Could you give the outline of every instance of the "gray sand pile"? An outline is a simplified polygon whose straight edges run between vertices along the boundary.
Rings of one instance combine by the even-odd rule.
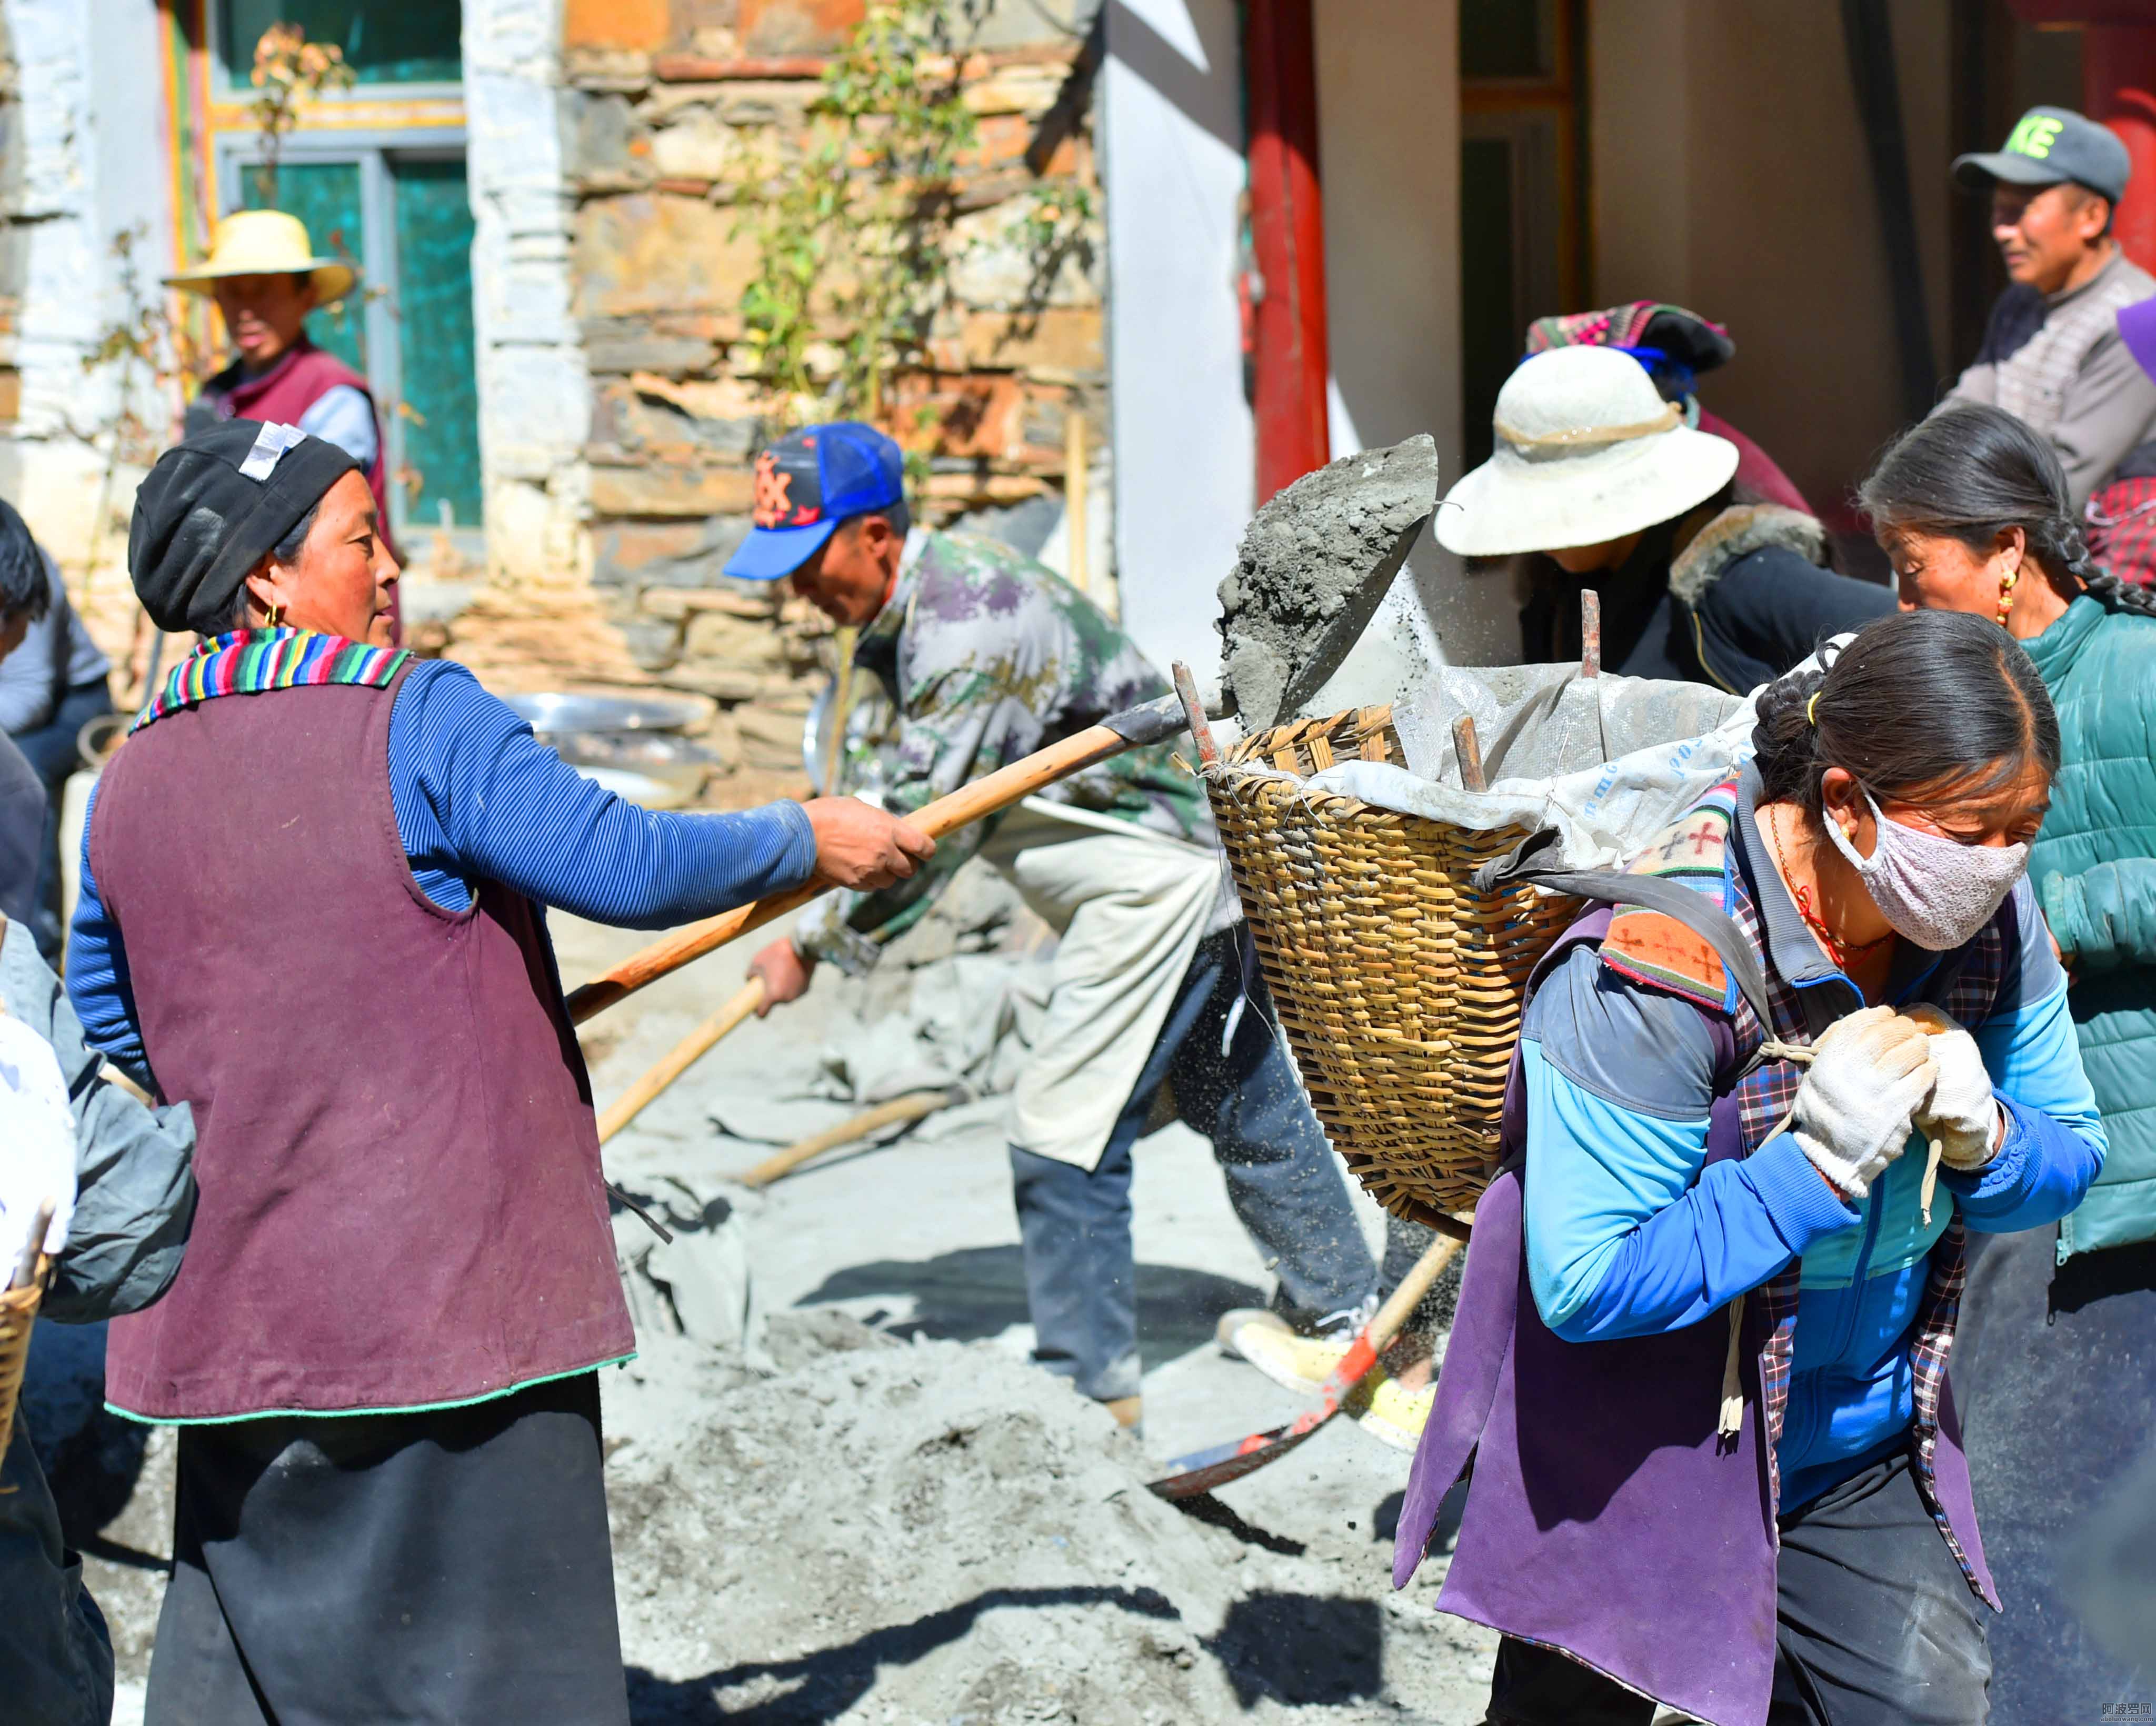
[[[1425,1608],[1337,1595],[1337,1569],[1216,1513],[1220,1527],[1189,1516],[1146,1491],[1147,1459],[1100,1407],[993,1345],[928,1341],[901,1346],[837,1313],[776,1316],[772,1354],[807,1364],[759,1380],[739,1360],[682,1343],[631,1368],[609,1392],[609,1439],[627,1438],[608,1468],[624,1639],[639,1725],[741,1718],[762,1722],[1083,1722],[1091,1726],[1246,1718],[1353,1719],[1384,1686],[1386,1627],[1432,1636]],[[1359,1557],[1381,1587],[1381,1560],[1365,1544]],[[1420,1625],[1380,1626],[1410,1614]]]
[[[1235,571],[1219,584],[1224,686],[1248,731],[1269,726],[1317,691],[1327,671],[1363,633],[1437,503],[1439,470],[1434,438],[1424,433],[1398,444],[1346,456],[1294,482],[1256,511],[1241,540]]]

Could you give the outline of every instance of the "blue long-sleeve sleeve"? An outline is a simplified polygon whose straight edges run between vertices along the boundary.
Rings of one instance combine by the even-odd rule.
[[[803,883],[815,868],[814,831],[800,804],[784,801],[735,815],[645,812],[583,776],[534,737],[529,725],[459,665],[432,661],[415,666],[400,687],[390,726],[388,773],[399,837],[421,890],[449,910],[469,906],[474,881],[493,879],[539,903],[619,927],[661,928],[708,916]],[[70,933],[67,989],[88,1041],[140,1083],[151,1085],[121,930],[103,904],[90,858],[95,792],[85,825],[80,897]]]
[[[86,802],[77,906],[69,930],[65,984],[85,1042],[146,1090],[157,1091],[141,1040],[124,944],[118,925],[103,905],[92,865],[90,839],[100,787],[94,786]]]
[[[2054,1222],[2077,1206],[2102,1166],[2107,1147],[2104,1129],[2082,1059],[2063,978],[2049,993],[2010,1013],[1996,1015],[1973,1033],[2006,1114],[2005,1133],[1989,1165],[1979,1170],[1961,1173],[1943,1167],[1940,1183],[1952,1191],[1969,1227],[1986,1233],[2017,1232]]]
[[[1522,1047],[1528,1104],[1527,1232],[1530,1284],[1545,1324],[1568,1342],[1658,1334],[1695,1323],[1732,1298],[1767,1281],[1821,1237],[1858,1221],[1786,1135],[1747,1159],[1727,1159],[1704,1168],[1707,1119],[1671,1120],[1617,1105],[1565,1076],[1531,1039]]]
[[[785,801],[737,814],[688,814],[647,812],[586,779],[533,737],[530,725],[453,662],[433,662],[413,668],[400,689],[388,740],[391,790],[400,837],[423,890],[449,909],[464,909],[472,879],[492,878],[540,903],[618,927],[660,928],[710,915],[803,883],[814,868],[814,833],[800,804]]]

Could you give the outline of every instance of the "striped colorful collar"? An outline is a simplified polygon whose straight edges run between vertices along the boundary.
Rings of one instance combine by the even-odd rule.
[[[137,730],[163,717],[212,698],[234,694],[254,694],[300,686],[350,685],[385,688],[413,656],[409,651],[374,647],[335,635],[283,627],[232,632],[206,639],[171,672],[130,729]]]

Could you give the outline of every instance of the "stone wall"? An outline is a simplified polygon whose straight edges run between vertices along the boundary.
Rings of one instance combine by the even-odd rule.
[[[729,581],[720,569],[747,529],[754,451],[776,423],[775,404],[760,388],[738,311],[757,255],[742,221],[739,163],[800,150],[826,56],[861,17],[855,0],[567,0],[563,43],[565,166],[574,197],[569,272],[592,391],[588,442],[591,578],[639,667],[657,684],[713,698],[720,709],[713,742],[741,768],[721,796],[766,789],[766,776],[797,777],[802,715],[831,658],[828,627],[811,610],[767,585]],[[917,504],[932,525],[968,517],[1062,566],[1066,416],[1082,410],[1103,456],[1106,423],[1098,236],[1070,250],[1047,279],[1019,230],[1042,187],[1095,182],[1080,34],[1052,27],[1069,4],[993,7],[960,69],[979,141],[963,165],[943,298],[933,329],[932,370],[894,385],[891,428],[928,458]],[[1104,465],[1089,484],[1088,538],[1104,548],[1108,485]],[[1104,549],[1089,560],[1092,592],[1110,588]]]

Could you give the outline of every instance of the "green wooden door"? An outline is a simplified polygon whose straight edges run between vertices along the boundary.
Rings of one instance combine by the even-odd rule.
[[[475,527],[482,520],[470,259],[474,230],[464,160],[392,159],[398,279],[395,296],[402,358],[403,491],[407,518],[420,530],[440,523],[446,503],[457,524]]]
[[[358,268],[366,254],[359,162],[287,162],[277,170],[275,205],[304,223],[317,256],[342,259]],[[363,275],[360,287],[342,303],[316,310],[308,319],[307,331],[316,345],[334,354],[364,376],[368,374],[365,350],[363,295],[367,285]],[[262,187],[256,170],[242,171],[243,202],[247,208],[263,207]]]

